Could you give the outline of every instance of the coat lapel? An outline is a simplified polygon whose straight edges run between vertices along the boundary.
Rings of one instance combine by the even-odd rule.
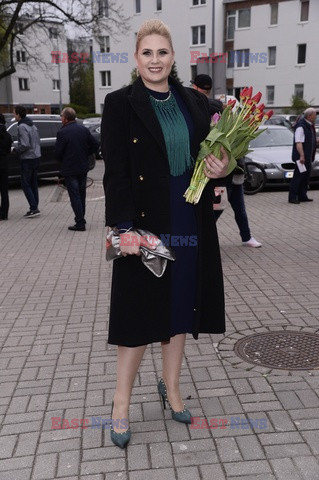
[[[159,123],[153,108],[149,99],[149,96],[145,87],[140,77],[139,77],[133,85],[132,88],[132,92],[129,98],[130,103],[133,109],[154,139],[158,144],[162,150],[165,155],[167,155],[164,137]]]

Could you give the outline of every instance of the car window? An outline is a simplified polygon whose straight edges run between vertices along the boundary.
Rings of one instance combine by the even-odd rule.
[[[61,129],[62,125],[61,121],[57,121],[59,122],[51,122],[52,130],[53,128],[54,137],[56,137],[58,131]]]
[[[317,116],[315,120],[315,124],[318,125],[319,125],[319,114],[317,114]]]
[[[56,134],[52,126],[51,122],[39,121],[34,121],[34,125],[37,127],[39,132],[40,138],[51,138],[56,136]]]
[[[292,146],[293,142],[293,133],[289,129],[283,128],[275,128],[273,129],[269,128],[262,133],[258,137],[251,141],[249,147],[254,148],[266,147],[279,146]]]
[[[18,126],[18,124],[17,123],[13,123],[15,124],[9,126],[7,130],[10,134],[14,141],[17,140]]]

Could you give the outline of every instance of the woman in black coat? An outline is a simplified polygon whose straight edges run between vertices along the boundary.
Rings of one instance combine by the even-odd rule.
[[[205,173],[210,179],[197,206],[186,203],[183,195],[189,184],[200,143],[209,132],[210,118],[207,97],[194,90],[183,87],[168,76],[174,61],[174,53],[170,34],[166,26],[160,20],[148,20],[138,31],[135,57],[140,75],[134,84],[107,95],[103,114],[101,138],[105,168],[104,184],[106,200],[106,225],[119,228],[125,237],[121,249],[123,257],[114,261],[112,283],[108,343],[118,345],[117,383],[112,412],[111,440],[124,449],[131,436],[127,420],[116,424],[115,419],[127,419],[133,383],[147,344],[154,342],[162,342],[163,375],[157,387],[164,406],[169,403],[173,419],[185,423],[191,423],[191,415],[182,402],[179,387],[179,380],[186,333],[190,333],[197,339],[199,333],[225,332],[224,313],[224,295],[219,246],[212,206],[212,192],[219,179],[225,176],[229,160],[225,152],[221,161],[212,155],[207,156]],[[176,262],[170,261],[162,278],[156,277],[143,265],[139,256],[139,240],[132,228],[141,228],[167,240],[176,254]]]
[[[1,197],[0,214],[0,220],[7,220],[8,218],[9,205],[8,184],[8,156],[11,150],[12,140],[11,135],[7,131],[5,125],[5,119],[4,115],[0,114],[0,193]]]

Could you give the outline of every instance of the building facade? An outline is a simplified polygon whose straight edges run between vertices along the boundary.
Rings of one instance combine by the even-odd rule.
[[[319,0],[137,0],[126,0],[123,6],[126,15],[130,17],[130,28],[126,36],[116,39],[105,36],[93,41],[93,56],[95,80],[96,113],[102,113],[105,94],[130,83],[132,71],[135,67],[134,53],[136,32],[144,20],[151,18],[159,18],[169,26],[172,34],[178,75],[185,86],[189,86],[192,78],[198,73],[207,73],[213,76],[214,84],[213,95],[218,98],[227,94],[237,96],[243,87],[252,85],[255,91],[261,90],[264,103],[278,112],[291,105],[292,95],[298,95],[315,106],[319,107],[319,92],[318,88],[319,68],[316,51],[319,38]],[[102,6],[101,11],[107,12],[108,0],[96,0]]]
[[[27,29],[24,34],[19,36],[14,48],[16,72],[0,81],[0,112],[12,112],[16,104],[23,104],[27,109],[28,113],[59,113],[63,104],[69,103],[69,84],[68,61],[63,56],[67,51],[67,41],[64,28],[60,23],[50,22],[44,26],[36,25]]]
[[[299,96],[315,107],[319,107],[319,90],[318,86],[319,70],[317,47],[319,40],[319,32],[317,27],[319,23],[319,2],[315,0],[280,0],[272,1],[256,0],[250,1],[224,0],[225,10],[224,48],[227,53],[227,64],[226,75],[227,93],[237,96],[242,87],[253,85],[255,91],[262,91],[264,103],[278,112],[291,105],[292,96]]]

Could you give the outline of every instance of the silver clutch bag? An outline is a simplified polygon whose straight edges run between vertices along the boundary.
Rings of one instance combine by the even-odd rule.
[[[160,277],[164,274],[168,260],[174,261],[176,258],[174,251],[170,248],[164,245],[160,238],[148,231],[140,229],[129,230],[137,234],[141,237],[140,253],[141,251],[141,261],[155,276]],[[118,229],[108,229],[106,239],[106,260],[110,261],[123,256],[120,249],[120,235]],[[147,240],[151,245],[155,246],[155,249],[150,249],[143,245],[143,239]]]

